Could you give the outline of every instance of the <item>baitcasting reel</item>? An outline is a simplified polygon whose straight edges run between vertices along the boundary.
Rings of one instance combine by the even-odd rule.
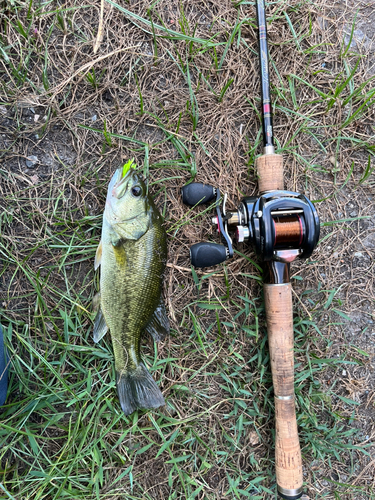
[[[200,183],[190,183],[182,188],[182,198],[184,203],[190,206],[205,204],[216,199],[216,206],[217,216],[211,220],[215,224],[224,244],[203,242],[193,245],[190,250],[191,263],[195,267],[210,267],[220,263],[233,256],[232,240],[228,233],[234,233],[234,239],[237,243],[248,242],[254,246],[257,254],[265,261],[278,261],[290,264],[296,257],[307,258],[311,255],[319,239],[320,226],[318,214],[314,206],[304,195],[289,191],[274,191],[265,193],[258,197],[244,197],[240,203],[236,211],[226,211],[226,194],[223,199],[222,210],[220,206],[221,196],[219,189]]]

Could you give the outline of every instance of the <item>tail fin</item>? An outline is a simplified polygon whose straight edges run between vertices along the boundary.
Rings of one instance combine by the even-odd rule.
[[[151,408],[157,408],[165,404],[164,398],[156,383],[142,362],[140,363],[135,371],[121,373],[117,372],[117,386],[120,403],[122,409],[127,416],[132,413],[138,408],[148,409]]]

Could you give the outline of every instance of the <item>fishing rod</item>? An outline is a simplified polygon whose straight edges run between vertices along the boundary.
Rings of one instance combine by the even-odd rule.
[[[319,239],[320,225],[318,214],[313,204],[301,193],[284,190],[283,159],[281,154],[275,154],[273,135],[268,63],[267,29],[264,0],[256,0],[259,41],[259,53],[263,139],[263,155],[255,159],[258,179],[259,196],[243,197],[236,211],[226,211],[226,196],[221,200],[220,189],[200,183],[191,183],[181,189],[184,204],[192,206],[215,201],[217,215],[213,220],[224,244],[205,242],[197,243],[190,248],[191,264],[196,267],[211,267],[233,257],[233,244],[246,242],[253,245],[257,254],[263,262],[263,286],[270,358],[275,400],[275,456],[277,487],[280,497],[286,500],[293,500],[303,497],[302,460],[296,419],[294,385],[294,350],[292,292],[290,278],[290,263],[296,259],[310,257]],[[229,233],[234,233],[233,240]]]

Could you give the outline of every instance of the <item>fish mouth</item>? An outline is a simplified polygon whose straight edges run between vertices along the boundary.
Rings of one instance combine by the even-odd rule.
[[[118,199],[122,197],[126,192],[128,188],[129,180],[128,178],[127,180],[127,174],[122,178],[117,182],[116,182],[112,189],[112,193],[111,191],[112,196]]]
[[[122,174],[122,168],[118,168],[111,181],[109,186],[108,195],[118,199],[122,198],[129,189],[131,189],[132,185],[140,181],[144,181],[144,178],[142,174],[131,168],[123,177]]]
[[[130,221],[135,219],[140,215],[138,214],[130,218],[124,219],[120,220],[122,221],[114,222],[114,224],[121,224],[121,223]]]
[[[122,177],[122,168],[119,168],[115,175],[120,176],[116,180],[112,187],[111,194],[114,197],[118,199],[124,196],[124,195],[131,186],[132,181],[134,182],[138,181],[138,177],[135,170],[131,169]]]

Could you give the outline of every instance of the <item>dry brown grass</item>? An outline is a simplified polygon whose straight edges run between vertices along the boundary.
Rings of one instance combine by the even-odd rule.
[[[188,259],[188,247],[201,240],[218,240],[209,224],[210,214],[188,213],[180,200],[180,188],[189,180],[196,164],[196,180],[215,185],[228,194],[232,209],[243,195],[257,193],[253,158],[260,153],[259,84],[254,6],[245,2],[237,7],[231,2],[140,2],[123,3],[123,7],[146,20],[201,39],[211,38],[211,46],[171,39],[171,34],[146,24],[126,15],[108,3],[104,4],[103,39],[96,54],[93,49],[97,35],[100,1],[89,4],[67,1],[63,5],[14,2],[1,5],[0,44],[10,61],[0,60],[0,195],[1,323],[14,329],[9,343],[13,367],[8,405],[0,416],[9,427],[0,431],[3,484],[13,498],[128,498],[175,499],[270,498],[274,485],[273,418],[272,393],[261,297],[252,248],[245,247],[224,267],[196,272],[200,280],[199,297]],[[321,242],[310,261],[293,264],[296,320],[296,388],[306,487],[311,498],[374,499],[373,469],[374,407],[374,178],[362,179],[375,150],[373,103],[346,126],[347,117],[361,106],[375,85],[369,80],[373,62],[370,44],[356,49],[363,55],[351,83],[327,110],[328,101],[316,92],[333,93],[357,62],[358,55],[346,53],[341,44],[343,30],[353,20],[354,12],[350,5],[279,1],[268,8],[275,135],[286,162],[286,188],[305,193],[316,205],[323,224]],[[144,351],[169,403],[164,412],[126,418],[120,415],[112,376],[110,346],[92,347],[90,302],[97,283],[93,263],[107,183],[114,168],[132,156],[146,170],[169,229],[169,260],[164,291],[173,329],[171,338],[159,346],[156,361],[148,339]],[[186,108],[194,93],[199,114],[196,130]],[[162,444],[178,430],[178,438],[156,459]],[[82,399],[73,399],[86,388],[88,372],[94,385]],[[26,168],[25,159],[32,154],[38,157],[36,168]],[[31,432],[35,440],[20,444],[24,432]],[[226,45],[236,25],[242,24],[231,45]],[[230,79],[234,79],[220,102],[217,97]],[[102,467],[104,480],[88,481]],[[345,106],[344,101],[355,88],[360,90]],[[365,4],[359,4],[359,19],[367,13]],[[49,402],[31,411],[34,400]],[[53,365],[44,365],[31,348]],[[138,144],[110,134],[137,139]],[[61,378],[57,378],[49,368],[54,365]],[[107,137],[88,128],[108,131]],[[50,474],[46,477],[35,475],[35,470]],[[71,324],[60,311],[67,311]],[[69,394],[61,380],[72,388]]]

